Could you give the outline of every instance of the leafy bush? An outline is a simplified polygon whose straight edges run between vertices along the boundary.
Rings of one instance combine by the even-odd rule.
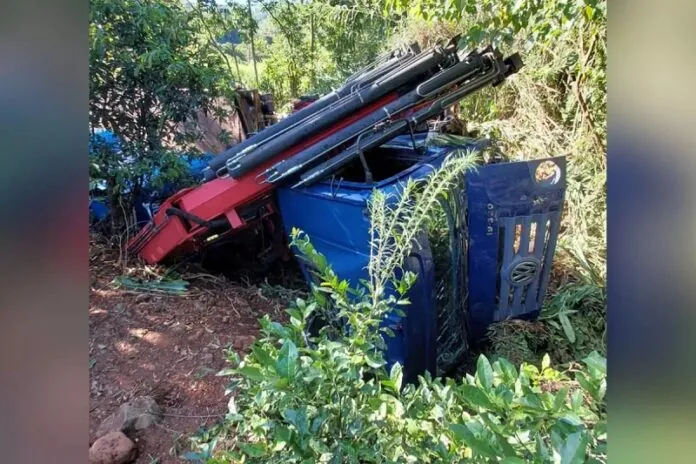
[[[606,388],[605,360],[595,352],[584,360],[586,367],[562,372],[552,369],[547,355],[539,366],[523,363],[518,370],[503,358],[490,363],[484,355],[478,358],[476,373],[458,381],[434,379],[427,373],[414,384],[403,384],[404,372],[398,363],[388,368],[383,356],[384,336],[394,335],[380,325],[386,313],[408,307],[407,293],[417,277],[399,270],[418,233],[442,197],[465,170],[472,166],[473,155],[454,154],[424,182],[407,182],[396,202],[376,191],[370,205],[372,227],[369,278],[356,289],[338,278],[323,256],[314,249],[307,237],[297,230],[292,234],[292,244],[317,277],[309,300],[298,299],[288,311],[290,322],[284,326],[265,317],[261,322],[261,336],[242,360],[234,351],[227,354],[232,366],[220,373],[231,376],[229,408],[225,421],[193,438],[196,449],[186,458],[211,462],[305,463],[326,462],[457,462],[470,459],[475,462],[584,462],[586,458],[603,463],[606,443],[604,396]],[[318,330],[309,330],[316,316],[325,322]]]
[[[551,368],[549,358],[545,356],[540,366],[523,363],[518,370],[503,357],[492,363],[483,355],[479,356],[476,373],[458,381],[433,379],[427,374],[420,377],[417,385],[402,385],[402,367],[396,363],[387,371],[376,337],[379,319],[373,318],[369,303],[350,304],[348,282],[338,280],[303,236],[295,234],[294,243],[321,271],[323,282],[309,301],[299,299],[289,311],[290,324],[282,325],[266,317],[261,322],[262,334],[242,361],[233,353],[228,354],[233,366],[220,373],[234,377],[230,389],[229,412],[224,423],[194,439],[198,451],[187,454],[188,459],[222,462],[290,463],[297,462],[458,462],[465,460],[476,462],[605,462],[606,431],[604,397],[606,389],[605,359],[594,352],[584,360],[585,367],[562,372]],[[345,337],[323,329],[315,336],[308,336],[308,322],[328,297],[350,323],[351,334]]]
[[[193,149],[193,143],[200,133],[195,126],[198,111],[214,113],[219,117],[224,116],[215,105],[215,98],[229,93],[233,82],[223,56],[204,32],[199,11],[188,9],[178,0],[116,0],[90,0],[89,36],[90,44],[89,69],[90,75],[89,100],[90,132],[106,128],[119,138],[120,150],[107,150],[102,146],[93,146],[91,178],[105,181],[114,214],[121,218],[119,213],[131,210],[133,200],[141,191],[148,176],[157,169],[164,180],[174,180],[184,172],[183,165],[174,152],[180,149]]]

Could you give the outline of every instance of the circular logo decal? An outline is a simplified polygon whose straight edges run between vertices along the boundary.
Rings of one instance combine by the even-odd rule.
[[[532,281],[538,274],[540,267],[540,263],[536,260],[527,259],[514,264],[513,264],[509,273],[509,279],[512,284],[518,286],[524,285]]]

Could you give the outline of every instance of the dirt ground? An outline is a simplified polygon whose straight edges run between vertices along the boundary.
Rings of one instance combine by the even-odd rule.
[[[146,395],[153,396],[164,409],[163,422],[138,433],[134,438],[139,449],[138,463],[159,464],[181,462],[175,455],[188,449],[187,435],[193,433],[201,426],[211,425],[225,415],[227,400],[224,395],[227,379],[214,374],[226,366],[223,350],[229,347],[244,353],[258,332],[258,319],[267,313],[276,320],[283,319],[284,301],[265,296],[257,286],[232,283],[224,278],[206,274],[184,275],[190,283],[188,295],[180,296],[135,292],[119,289],[112,284],[114,277],[123,274],[118,251],[93,241],[90,254],[91,284],[89,304],[90,422],[90,445],[96,439],[95,434],[102,420],[131,398]]]

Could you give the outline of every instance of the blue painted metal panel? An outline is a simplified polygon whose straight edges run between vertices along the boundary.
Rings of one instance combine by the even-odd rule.
[[[315,248],[325,256],[339,277],[348,280],[352,286],[358,286],[360,279],[368,278],[367,267],[369,259],[369,214],[367,210],[367,201],[373,189],[379,189],[387,193],[400,193],[401,183],[408,178],[423,178],[439,166],[450,151],[457,147],[428,147],[421,162],[417,163],[394,176],[371,185],[355,182],[326,181],[307,187],[295,189],[279,188],[277,192],[279,208],[287,233],[295,226],[307,233]],[[407,381],[413,381],[426,370],[435,374],[437,333],[437,315],[434,303],[434,266],[427,237],[421,237],[419,241],[420,247],[415,247],[405,264],[406,268],[420,275],[409,295],[411,304],[403,308],[407,315],[405,319],[392,312],[384,323],[395,331],[396,337],[386,337],[387,349],[386,357],[390,366],[397,361],[404,366],[404,376]],[[411,136],[402,136],[394,139],[384,146],[403,148],[411,147]],[[417,144],[424,143],[425,135],[418,135]],[[309,275],[304,268],[305,276],[309,281]]]
[[[143,191],[140,197],[136,199],[134,206],[136,221],[140,224],[147,223],[157,211],[161,202],[181,189],[189,186],[203,179],[203,172],[213,156],[209,154],[197,155],[180,154],[180,160],[187,165],[187,172],[189,179],[179,182],[168,182],[157,188],[152,187],[160,173],[160,169],[156,168],[146,177],[143,187]],[[89,208],[90,213],[95,220],[100,221],[105,220],[110,213],[110,206],[102,193],[106,191],[105,181],[99,181],[90,199]],[[90,152],[97,147],[102,146],[112,150],[116,155],[120,150],[120,143],[118,137],[108,130],[98,130],[90,138],[89,144]],[[124,190],[128,192],[130,187],[126,186]],[[124,161],[125,165],[129,161]]]
[[[491,323],[510,318],[536,318],[542,306],[550,274],[564,199],[566,169],[564,157],[541,160],[484,165],[466,176],[466,191],[457,196],[466,213],[466,261],[461,263],[466,276],[466,317],[470,342],[482,338]],[[295,226],[308,233],[318,251],[324,254],[339,276],[349,280],[353,286],[367,276],[366,266],[369,258],[367,200],[373,187],[392,193],[399,193],[399,183],[409,177],[422,178],[439,165],[454,147],[430,147],[420,162],[391,178],[370,186],[361,183],[328,181],[306,188],[293,190],[285,188],[277,190],[284,225],[289,229]],[[410,295],[411,303],[405,320],[392,313],[385,323],[396,331],[396,337],[387,340],[387,358],[390,365],[397,361],[403,364],[408,378],[412,380],[425,370],[434,371],[438,336],[433,262],[427,238],[421,237],[422,249],[415,250],[407,262],[407,268],[419,273],[419,278]],[[558,168],[556,178],[544,183],[535,181],[535,173],[541,162],[552,160]],[[407,148],[411,143],[409,137],[398,137],[384,146]]]
[[[468,289],[469,333],[474,340],[484,336],[487,328],[491,323],[511,318],[534,318],[538,315],[544,300],[553,258],[564,199],[566,170],[565,157],[558,157],[540,160],[486,165],[467,175],[468,219],[469,244],[468,251]],[[546,182],[536,182],[535,175],[538,165],[550,160],[558,167],[556,177]]]

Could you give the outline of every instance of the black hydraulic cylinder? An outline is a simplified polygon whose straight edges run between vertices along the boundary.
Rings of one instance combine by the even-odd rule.
[[[391,71],[403,63],[408,61],[414,55],[407,54],[402,56],[392,58],[371,69],[366,69],[361,73],[348,79],[340,88],[328,94],[297,112],[268,127],[211,159],[208,166],[204,171],[204,180],[209,180],[215,177],[218,170],[225,167],[225,162],[249,147],[267,142],[274,136],[289,129],[303,120],[337,102],[352,92],[358,86],[363,86]]]
[[[404,120],[399,120],[389,126],[382,131],[373,134],[363,140],[359,140],[353,145],[339,154],[300,175],[300,179],[292,188],[300,187],[305,185],[309,185],[325,177],[327,173],[334,172],[350,162],[361,152],[366,152],[407,131],[408,127],[408,122]]]
[[[474,55],[444,70],[418,86],[416,90],[420,97],[426,97],[435,92],[440,91],[443,87],[454,85],[460,81],[465,79],[470,75],[472,70],[480,69],[483,65],[482,58],[480,55]]]
[[[390,118],[392,114],[397,114],[412,107],[424,99],[418,89],[424,86],[429,89],[431,93],[444,89],[463,79],[485,71],[483,60],[475,60],[463,66],[459,67],[456,75],[448,73],[451,82],[443,82],[439,76],[449,70],[443,71],[397,100],[370,114],[356,122],[286,160],[281,161],[270,168],[264,173],[268,182],[276,182],[301,170],[325,154],[361,133]],[[431,81],[439,83],[440,90],[429,85]]]
[[[244,156],[231,160],[227,164],[228,173],[233,177],[239,177],[265,161],[290,148],[305,139],[323,131],[372,102],[412,82],[422,79],[423,75],[431,72],[446,60],[447,56],[442,53],[441,49],[435,49],[405,66],[401,67],[382,77],[369,86],[344,98],[341,105],[336,107],[333,111],[327,112],[307,118],[300,126],[281,134],[264,144],[252,150]]]
[[[335,171],[342,167],[358,156],[359,152],[364,152],[377,147],[389,140],[407,131],[409,123],[405,120],[398,120],[381,131],[371,135],[362,140],[357,141],[347,149],[335,156],[306,172],[301,175],[299,180],[292,188],[300,187],[305,185],[309,185],[323,178],[327,173]]]
[[[441,96],[431,104],[412,115],[407,119],[397,120],[386,128],[374,133],[350,146],[345,150],[328,160],[303,173],[293,188],[309,185],[319,180],[342,167],[363,152],[379,146],[397,136],[406,132],[410,126],[415,126],[439,114],[449,106],[476,91],[488,85],[497,85],[503,79],[513,73],[517,72],[523,65],[519,56],[515,54],[507,58],[502,62],[496,59],[490,71]]]
[[[347,97],[356,92],[395,69],[411,61],[409,57],[403,57],[392,60],[380,67],[370,70],[359,78],[351,81],[350,89],[346,84],[336,92],[342,98],[330,102],[322,108],[289,126],[281,131],[264,138],[255,144],[246,146],[228,159],[224,164],[231,165],[235,163],[252,151],[257,149],[262,145],[270,141],[276,136],[294,129],[298,126],[306,123],[311,120],[322,117],[326,114],[345,104]],[[222,170],[221,174],[226,172],[226,166]]]

